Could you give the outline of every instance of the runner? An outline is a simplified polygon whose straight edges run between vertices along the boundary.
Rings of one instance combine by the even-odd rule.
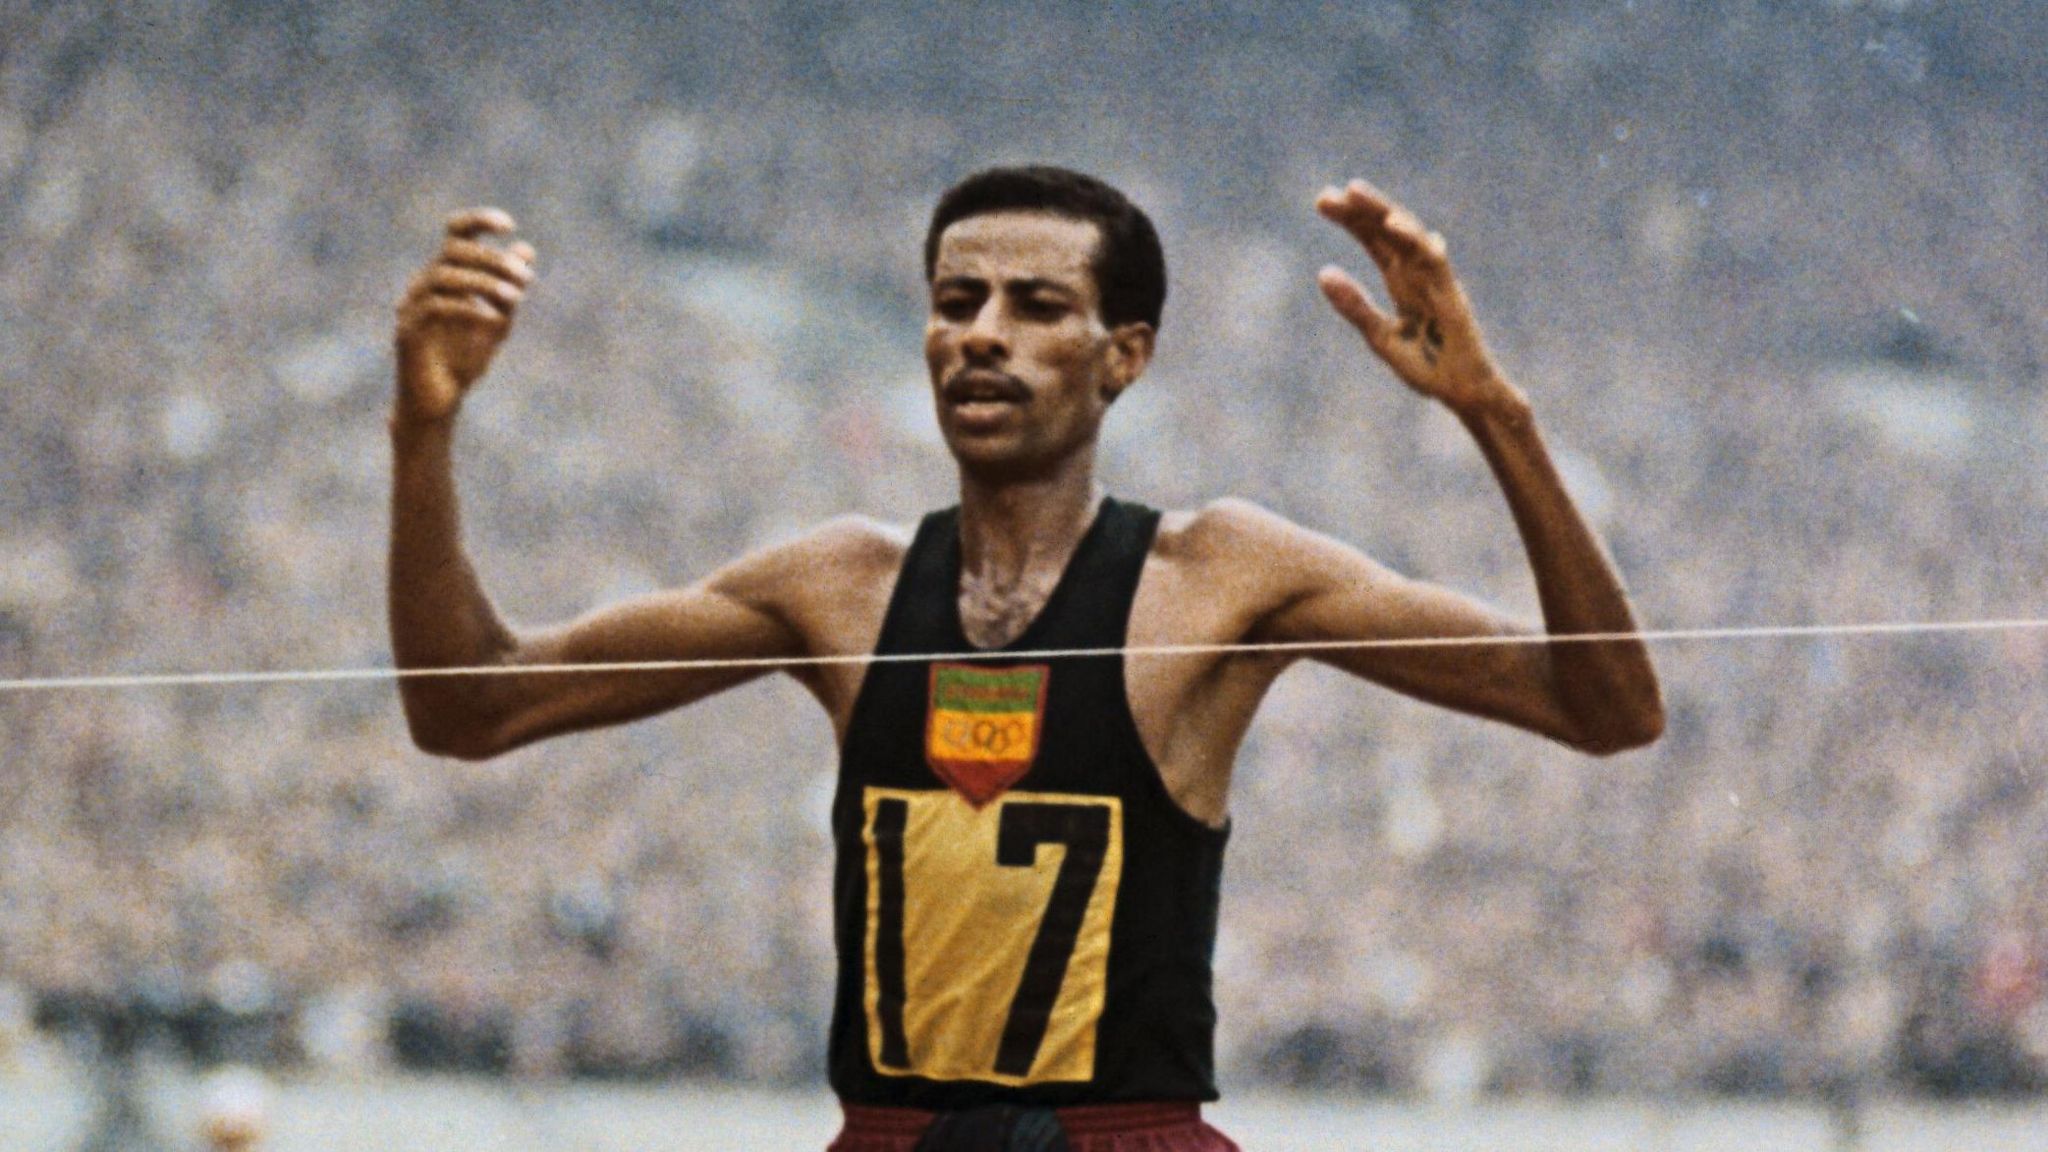
[[[1522,642],[1535,630],[1461,594],[1394,574],[1354,549],[1238,499],[1165,514],[1103,494],[1093,475],[1099,430],[1118,397],[1141,378],[1154,354],[1166,289],[1164,258],[1150,220],[1114,188],[1064,169],[1026,166],[975,173],[939,199],[924,245],[930,304],[924,345],[940,431],[959,468],[960,502],[905,531],[859,518],[838,519],[683,587],[638,598],[547,629],[513,630],[497,615],[460,543],[451,446],[462,399],[485,374],[535,276],[535,255],[505,213],[485,208],[452,216],[444,246],[400,301],[390,608],[395,657],[402,668],[691,661],[690,669],[406,679],[402,692],[414,739],[428,751],[479,759],[549,736],[661,713],[770,672],[766,662],[872,655],[913,658],[787,664],[826,710],[842,751],[834,813],[838,982],[828,1064],[847,1119],[837,1152],[1004,1148],[1233,1149],[1199,1116],[1213,1098],[1211,965],[1232,766],[1243,735],[1270,685],[1295,659],[1314,658],[1413,697],[1524,728],[1597,755],[1644,745],[1662,731],[1660,692],[1645,647],[1633,640]],[[1323,191],[1316,210],[1357,239],[1378,269],[1394,308],[1383,313],[1345,271],[1324,269],[1320,289],[1401,381],[1460,418],[1497,477],[1524,542],[1550,637],[1637,631],[1619,576],[1557,477],[1526,399],[1489,357],[1439,237],[1368,184]],[[1515,642],[1358,648],[1356,642],[1427,637]],[[1194,645],[1180,654],[1059,654]]]

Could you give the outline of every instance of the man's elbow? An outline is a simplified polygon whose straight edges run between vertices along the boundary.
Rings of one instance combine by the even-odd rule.
[[[1649,746],[1662,737],[1667,718],[1660,698],[1603,719],[1604,723],[1591,727],[1568,742],[1577,750],[1596,757],[1605,757]]]
[[[473,762],[491,759],[510,749],[514,745],[501,737],[496,727],[462,714],[459,710],[422,701],[408,694],[404,701],[404,711],[410,738],[418,749],[432,755]]]
[[[435,756],[462,761],[478,762],[494,758],[503,752],[504,748],[494,743],[457,734],[424,731],[415,729],[413,733],[413,743],[421,751]]]

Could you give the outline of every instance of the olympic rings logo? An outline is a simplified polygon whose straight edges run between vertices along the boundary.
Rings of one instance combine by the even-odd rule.
[[[965,747],[988,755],[1000,757],[1014,749],[1028,750],[1029,728],[1023,719],[1013,717],[1005,719],[981,719],[951,718],[943,722],[939,735],[944,743],[956,747]]]
[[[984,719],[973,724],[971,741],[974,748],[996,755],[1001,755],[1015,746],[1021,745],[1025,737],[1024,725],[1020,720],[1014,719],[999,721]]]

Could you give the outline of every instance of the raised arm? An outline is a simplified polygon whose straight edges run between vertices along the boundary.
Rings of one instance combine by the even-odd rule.
[[[1503,377],[1486,349],[1464,293],[1452,272],[1442,237],[1362,181],[1323,192],[1317,210],[1359,240],[1381,273],[1394,311],[1381,312],[1358,281],[1333,266],[1318,277],[1325,296],[1406,385],[1449,408],[1468,428],[1503,490],[1531,564],[1548,636],[1631,633],[1638,629],[1625,590],[1599,539],[1578,511],[1557,474],[1525,395]],[[1662,731],[1663,713],[1659,686],[1645,644],[1632,640],[1332,651],[1327,661],[1437,703],[1508,721],[1595,753],[1611,752],[1652,742]],[[1304,533],[1271,528],[1296,562],[1300,592],[1260,629],[1275,638],[1309,640],[1412,636],[1529,636],[1534,630],[1449,590],[1400,578],[1341,545]]]
[[[480,209],[452,215],[440,253],[407,287],[397,311],[397,391],[391,427],[395,453],[388,603],[394,658],[401,669],[610,663],[663,660],[780,659],[807,654],[822,625],[807,615],[801,589],[824,588],[859,571],[835,561],[873,551],[871,534],[843,524],[741,561],[697,584],[610,607],[566,625],[524,634],[506,625],[492,606],[461,542],[451,445],[464,396],[484,375],[534,277],[534,250],[523,242],[487,244],[486,237],[510,238],[514,221],[495,209]],[[401,693],[412,737],[425,750],[470,758],[488,756],[548,735],[646,716],[735,685],[770,669],[757,667],[707,670],[402,678]]]

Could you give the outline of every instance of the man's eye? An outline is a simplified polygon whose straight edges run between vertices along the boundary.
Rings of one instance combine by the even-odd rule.
[[[960,320],[972,318],[977,308],[977,302],[971,297],[962,295],[938,296],[934,301],[934,310],[940,315],[950,320]]]
[[[1051,298],[1030,298],[1021,303],[1020,310],[1024,315],[1033,319],[1044,320],[1058,319],[1066,310],[1063,301]]]

